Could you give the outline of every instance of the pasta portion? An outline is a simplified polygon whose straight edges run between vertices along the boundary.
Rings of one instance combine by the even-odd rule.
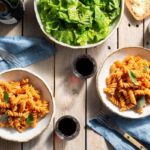
[[[48,101],[44,100],[41,99],[40,92],[36,89],[29,83],[29,79],[23,79],[22,81],[14,82],[8,82],[0,81],[0,127],[9,127],[17,129],[19,132],[23,132],[26,129],[30,127],[35,127],[40,119],[46,115],[49,111],[49,105]]]
[[[111,102],[118,107],[119,107],[120,111],[125,111],[130,109],[134,109],[136,112],[141,113],[143,112],[143,108],[149,103],[150,103],[150,62],[144,59],[139,56],[128,56],[122,61],[117,61],[112,64],[110,68],[110,73],[108,77],[106,79],[106,83],[107,87],[104,90],[108,97]]]

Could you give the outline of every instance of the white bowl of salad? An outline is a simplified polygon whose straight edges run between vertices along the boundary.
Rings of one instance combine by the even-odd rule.
[[[60,45],[71,48],[75,49],[84,48],[89,48],[97,46],[105,42],[112,34],[116,30],[120,23],[124,10],[124,0],[34,0],[34,8],[37,20],[43,33],[51,40]]]

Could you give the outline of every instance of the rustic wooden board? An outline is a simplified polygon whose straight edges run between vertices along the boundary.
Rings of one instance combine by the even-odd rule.
[[[64,142],[60,141],[56,136],[55,139],[55,149],[58,150],[77,150],[75,149],[84,150],[85,148],[85,129],[84,131],[85,123],[85,100],[86,94],[85,96],[86,91],[85,82],[75,86],[75,82],[73,80],[72,72],[71,68],[73,60],[79,55],[85,53],[85,50],[73,50],[69,49],[59,46],[57,46],[57,54],[55,60],[55,91],[56,109],[55,122],[56,122],[58,118],[64,115],[72,115],[78,119],[80,123],[81,129],[80,128],[80,133],[77,138],[73,140],[68,142]]]
[[[26,11],[23,22],[23,32],[22,32],[24,36],[31,36],[42,37],[43,35],[37,23],[34,12],[33,7],[33,1],[29,0],[25,0]],[[26,68],[33,71],[42,77],[46,82],[49,86],[53,93],[54,95],[54,56],[51,56],[49,59],[39,62],[28,67]],[[36,150],[40,149],[45,150],[52,150],[53,148],[53,119],[52,122],[50,126],[46,129],[44,133],[35,139],[30,142],[24,143],[23,146],[23,150]]]
[[[143,46],[143,21],[137,21],[133,18],[125,6],[125,13],[123,17],[122,22],[119,28],[119,32],[118,39],[119,47],[134,46]]]
[[[0,35],[3,36],[8,36],[21,35],[22,33],[22,21],[17,24],[13,25],[5,25],[1,23],[0,24]]]
[[[91,118],[96,116],[100,110],[104,110],[105,112],[105,108],[104,106],[101,102],[98,96],[96,89],[96,84],[95,77],[90,79],[87,82],[87,121]],[[96,60],[98,69],[102,64],[102,63],[104,60],[112,51],[117,49],[117,31],[115,31],[115,33],[111,36],[109,40],[105,42],[102,46],[98,46],[98,47],[92,49],[88,49],[87,52],[89,54]],[[111,146],[106,143],[106,141],[102,138],[104,137],[99,136],[95,133],[90,131],[91,130],[87,130],[87,149],[90,150],[96,150],[100,149],[102,150],[111,149]],[[94,142],[93,140],[94,138]]]

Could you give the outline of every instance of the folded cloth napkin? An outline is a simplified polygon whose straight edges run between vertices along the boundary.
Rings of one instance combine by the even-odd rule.
[[[4,36],[6,37],[0,36],[0,52],[1,50],[6,51],[8,51],[11,55],[16,56],[16,57],[19,62],[16,67],[16,63],[15,62],[13,63],[14,60],[13,59],[11,64],[1,58],[0,61],[0,71],[6,70],[10,68],[19,67],[25,67],[32,64],[36,62],[47,58],[51,55],[54,54],[55,50],[54,47],[45,40],[42,38],[37,38],[18,36]]]
[[[128,119],[124,118],[114,115],[112,116],[111,116],[114,121],[116,121],[117,125],[125,131],[126,131],[134,137],[146,147],[150,150],[150,117],[148,117],[141,119]],[[120,135],[115,131],[107,128],[107,127],[102,125],[97,121],[97,117],[94,118],[88,121],[88,127],[89,127],[99,134],[103,136],[116,150],[136,150],[136,149],[133,145],[128,142]]]

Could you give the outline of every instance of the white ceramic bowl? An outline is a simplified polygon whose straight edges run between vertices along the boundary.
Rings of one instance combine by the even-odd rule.
[[[0,80],[7,81],[16,81],[20,80],[24,78],[29,78],[31,84],[39,90],[40,90],[42,98],[48,101],[49,101],[49,108],[50,112],[42,119],[40,120],[35,128],[30,128],[26,130],[22,133],[20,133],[17,131],[13,129],[9,128],[0,128],[0,138],[1,138],[12,141],[19,142],[26,142],[36,137],[44,131],[48,126],[54,115],[55,109],[54,100],[52,94],[52,93],[48,87],[48,86],[41,77],[40,77],[36,74],[30,71],[28,71],[24,69],[10,69],[12,70],[5,71],[0,73]]]
[[[54,38],[45,31],[40,18],[38,11],[37,4],[39,0],[34,0],[34,9],[36,17],[37,20],[40,27],[42,31],[49,39],[58,44],[62,46],[68,47],[74,49],[81,49],[94,47],[99,45],[105,42],[113,33],[118,27],[121,21],[124,11],[124,0],[121,0],[121,13],[120,15],[115,21],[110,28],[110,32],[109,34],[105,39],[98,42],[94,44],[90,44],[83,46],[73,46],[59,41]]]
[[[109,70],[111,65],[117,60],[122,60],[127,56],[131,55],[135,56],[137,55],[150,61],[150,50],[140,47],[126,47],[128,48],[123,48],[116,51],[109,55],[105,60],[103,64],[97,74],[96,81],[97,90],[101,100],[105,105],[108,109],[117,114],[123,117],[130,118],[134,119],[139,118],[145,117],[150,115],[150,105],[148,105],[144,108],[144,112],[141,114],[139,114],[135,112],[132,110],[130,110],[122,112],[119,111],[118,107],[117,107],[109,101],[106,95],[103,91],[103,90],[106,86],[106,78],[109,74]]]

